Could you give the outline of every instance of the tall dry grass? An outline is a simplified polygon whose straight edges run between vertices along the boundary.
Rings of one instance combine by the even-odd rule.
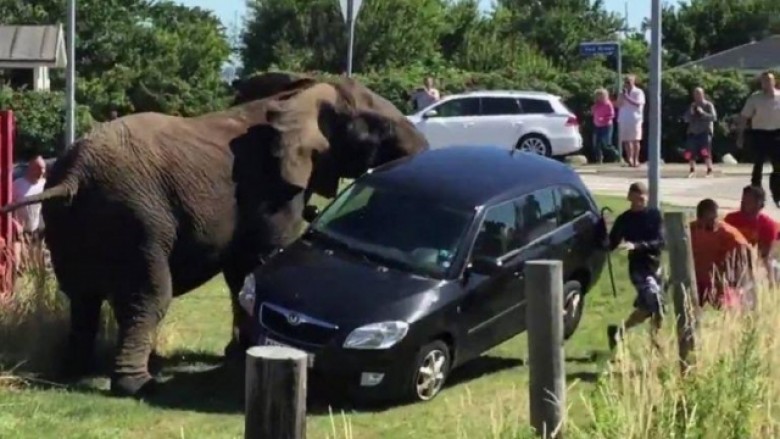
[[[752,306],[737,310],[704,310],[700,317],[696,338],[694,363],[687,375],[681,374],[675,331],[668,327],[662,338],[662,352],[650,350],[647,334],[631,333],[619,349],[594,394],[583,396],[590,420],[584,425],[567,425],[571,437],[638,439],[677,438],[692,439],[739,439],[780,437],[780,417],[776,407],[780,397],[780,370],[777,366],[780,359],[780,312],[777,301],[778,289],[769,287],[765,275],[759,280]],[[670,313],[667,326],[674,326],[674,315]]]
[[[5,377],[39,375],[44,377],[53,376],[60,370],[67,343],[67,337],[70,319],[68,298],[58,288],[56,280],[51,270],[46,249],[42,243],[33,243],[25,247],[21,258],[24,262],[22,271],[15,281],[13,293],[0,298],[0,369]],[[113,314],[106,302],[101,313],[100,327],[96,347],[96,357],[101,368],[105,369],[109,367],[116,341],[117,327]],[[166,350],[175,337],[171,332],[172,325],[166,325],[164,330],[157,336],[156,351]],[[7,260],[12,260],[13,256],[9,255]]]

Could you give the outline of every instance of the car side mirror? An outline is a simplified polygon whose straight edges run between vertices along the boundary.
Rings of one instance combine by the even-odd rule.
[[[313,222],[319,215],[319,208],[314,205],[305,205],[302,216],[304,220],[309,223]]]
[[[502,266],[501,259],[485,257],[478,256],[478,257],[473,258],[470,264],[470,270],[474,273],[488,276],[493,274],[499,270]]]
[[[426,119],[438,116],[438,112],[435,110],[429,110],[422,115],[423,119]]]

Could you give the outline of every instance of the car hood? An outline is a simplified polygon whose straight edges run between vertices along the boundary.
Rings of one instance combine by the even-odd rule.
[[[438,301],[440,288],[448,282],[420,276],[390,268],[382,270],[378,264],[366,261],[360,257],[339,249],[300,240],[269,260],[255,272],[258,302],[267,302],[343,327],[356,326],[373,322],[395,320],[413,321],[425,314]]]
[[[407,115],[406,117],[411,123],[415,125],[419,123],[422,119],[421,116],[417,115]]]

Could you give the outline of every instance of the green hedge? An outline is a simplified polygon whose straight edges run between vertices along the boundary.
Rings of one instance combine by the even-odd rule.
[[[474,89],[527,90],[547,91],[562,96],[567,105],[580,117],[587,152],[589,156],[592,136],[592,124],[590,112],[594,91],[601,86],[614,91],[617,79],[614,72],[600,68],[564,73],[558,73],[545,69],[511,69],[487,73],[466,72],[450,69],[432,72],[417,67],[404,70],[377,72],[355,76],[376,92],[390,100],[403,111],[410,112],[409,92],[420,86],[423,77],[430,74],[437,78],[438,86],[442,94],[452,94]],[[729,134],[728,120],[739,112],[752,87],[754,78],[747,78],[736,72],[708,72],[697,69],[677,69],[666,72],[662,79],[662,155],[666,161],[681,161],[685,140],[685,126],[681,117],[690,104],[692,88],[702,86],[716,105],[720,117],[716,127],[714,150],[716,157],[736,152],[733,136]],[[647,91],[647,79],[639,75],[638,84]],[[314,72],[307,72],[311,75],[332,77]]]
[[[7,87],[0,87],[0,110],[13,109],[16,121],[16,139],[14,155],[16,160],[25,160],[36,154],[40,154],[49,157],[55,155],[64,145],[65,109],[65,96],[63,92],[40,91],[14,91]],[[86,106],[78,106],[76,116],[76,131],[77,138],[91,127],[93,120]]]

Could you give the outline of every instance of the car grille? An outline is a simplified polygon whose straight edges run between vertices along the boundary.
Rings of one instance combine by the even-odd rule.
[[[261,325],[270,331],[292,341],[296,341],[311,345],[323,345],[329,342],[335,336],[338,326],[331,324],[266,302],[261,304],[260,313],[260,321]]]

